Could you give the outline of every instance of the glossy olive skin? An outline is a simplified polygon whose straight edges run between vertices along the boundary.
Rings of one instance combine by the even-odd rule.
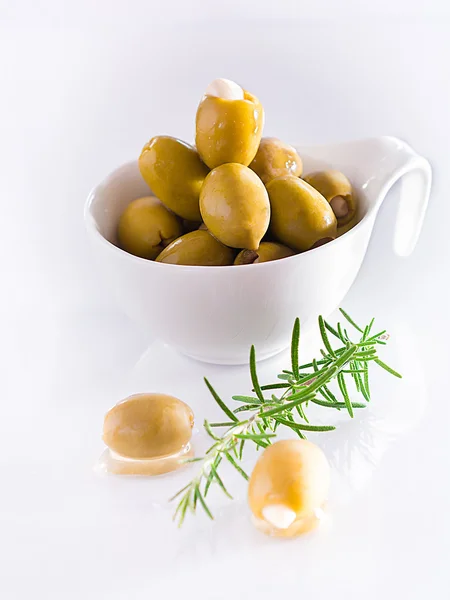
[[[267,191],[258,176],[249,168],[237,163],[228,163],[213,169],[206,178],[200,194],[200,207],[203,221],[210,232],[225,245],[236,248],[246,248],[250,250],[256,250],[269,225],[270,215],[270,206]]]
[[[202,230],[197,230],[184,235],[178,238],[162,251],[156,260],[158,262],[181,265],[214,266],[223,266],[233,264],[235,253],[229,248],[225,246],[212,236],[208,231]]]
[[[256,251],[244,249],[237,256],[234,262],[235,265],[241,265],[254,264],[272,261],[291,256],[295,254],[291,249],[284,245],[272,242],[262,242]]]
[[[166,246],[182,234],[182,226],[179,218],[168,210],[157,198],[149,196],[134,200],[127,206],[120,219],[118,227],[118,241],[121,248],[131,254],[147,259],[155,259]]]
[[[335,170],[328,170],[311,173],[305,176],[304,179],[306,181],[322,194],[331,205],[337,218],[338,227],[345,225],[351,221],[356,213],[356,198],[350,182],[346,176],[342,172]],[[341,199],[345,201],[346,205],[346,209],[342,210],[341,205],[345,206]],[[340,203],[336,204],[336,199]]]
[[[238,100],[229,100],[213,96],[204,96],[199,105],[196,117],[196,147],[204,163],[212,169],[226,163],[239,163],[247,167],[255,156],[261,139],[264,121],[264,114],[263,107],[255,96],[244,90],[244,99]]]
[[[175,138],[167,136],[158,136],[151,139],[144,147],[139,158],[139,168],[142,176],[153,192],[170,210],[184,219],[192,221],[201,221],[199,206],[199,194],[205,178],[209,170],[201,160],[197,151],[191,146]]]
[[[285,175],[301,176],[303,169],[303,163],[295,148],[283,142],[277,138],[263,137],[261,141],[256,155],[249,166],[261,179],[264,184],[277,177]]]
[[[335,216],[329,204],[323,196],[307,183],[301,179],[293,176],[283,176],[270,181],[267,185],[272,211],[270,229],[275,238],[292,249],[299,251],[306,251],[319,244],[325,239],[334,239],[337,234],[337,224]]]
[[[150,393],[131,396],[115,406],[107,413],[104,420],[103,439],[106,445],[113,451],[122,456],[137,459],[150,459],[178,453],[189,441],[191,437],[194,420],[192,411],[188,405],[174,397],[163,394]]]
[[[327,459],[320,448],[307,440],[290,439],[276,442],[265,449],[257,462],[249,480],[248,495],[249,505],[255,517],[259,520],[264,520],[263,509],[271,505],[280,505],[292,510],[296,515],[296,519],[288,529],[281,533],[287,537],[297,535],[315,527],[318,523],[314,513],[324,505],[328,493],[330,482],[330,470]]]

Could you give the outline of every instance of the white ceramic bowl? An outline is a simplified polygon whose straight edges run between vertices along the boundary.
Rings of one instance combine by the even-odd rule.
[[[131,200],[149,194],[150,190],[141,177],[136,160],[126,164],[114,171],[90,193],[86,206],[85,220],[96,258],[113,294],[123,311],[149,333],[189,356],[205,361],[222,364],[238,364],[248,362],[250,344],[255,344],[259,360],[279,352],[288,346],[294,320],[299,315],[304,329],[321,314],[326,316],[339,305],[355,279],[364,257],[378,210],[387,192],[396,180],[404,176],[393,249],[400,255],[407,255],[412,251],[419,236],[430,192],[431,174],[430,164],[403,142],[390,136],[338,144],[314,147],[296,147],[304,162],[305,173],[321,168],[335,168],[343,171],[351,180],[357,192],[360,204],[359,222],[355,227],[334,241],[311,251],[281,260],[253,265],[213,267],[169,265],[146,260],[128,254],[115,246],[118,218]]]

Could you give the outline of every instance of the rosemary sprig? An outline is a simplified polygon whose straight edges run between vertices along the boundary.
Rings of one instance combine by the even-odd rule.
[[[250,374],[255,396],[233,396],[233,400],[241,405],[233,410],[223,401],[206,377],[205,382],[211,394],[226,416],[227,421],[212,423],[205,420],[204,429],[213,442],[203,458],[187,460],[200,463],[200,468],[196,476],[170,500],[179,499],[174,518],[181,526],[188,511],[195,513],[199,504],[212,520],[213,516],[206,502],[206,497],[212,484],[217,484],[228,497],[232,498],[218,472],[222,460],[226,460],[248,481],[248,476],[241,465],[245,443],[250,442],[264,450],[277,435],[277,428],[281,426],[288,427],[301,438],[305,438],[305,432],[323,432],[335,430],[335,426],[310,424],[305,413],[305,408],[311,403],[321,407],[347,411],[352,419],[355,410],[365,408],[370,400],[369,369],[372,362],[398,378],[402,376],[381,360],[377,353],[377,346],[386,344],[388,337],[385,331],[371,335],[374,319],[362,329],[344,310],[340,309],[347,322],[362,336],[355,343],[339,322],[334,328],[320,316],[319,328],[324,347],[321,351],[321,357],[303,365],[299,365],[300,320],[296,319],[293,329],[291,344],[291,370],[283,370],[278,376],[278,382],[261,386],[257,373],[255,347],[250,349]],[[357,395],[361,395],[364,402],[355,402],[351,398],[347,382],[348,378],[353,379]],[[328,333],[342,345],[336,349],[332,345]],[[329,385],[336,378],[338,386],[335,393],[330,390]],[[280,396],[273,394],[266,398],[264,392],[277,390]],[[216,435],[214,430],[219,427],[227,430],[221,435]],[[240,419],[240,412],[250,414],[249,418]]]

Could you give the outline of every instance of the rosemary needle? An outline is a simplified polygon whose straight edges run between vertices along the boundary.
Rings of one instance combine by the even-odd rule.
[[[277,375],[278,382],[261,385],[257,372],[255,346],[250,349],[250,376],[255,396],[241,395],[232,396],[232,400],[240,403],[239,407],[233,409],[224,402],[208,380],[204,380],[212,396],[227,417],[227,421],[211,423],[205,419],[204,428],[213,443],[202,458],[188,460],[201,465],[197,475],[170,500],[179,499],[174,518],[181,526],[188,511],[195,513],[200,505],[208,517],[213,519],[213,515],[206,502],[207,493],[214,482],[230,498],[232,498],[218,472],[223,458],[248,481],[248,476],[241,465],[245,444],[249,442],[260,448],[266,448],[277,436],[277,428],[283,425],[304,439],[306,432],[326,432],[334,430],[334,426],[310,424],[304,411],[310,402],[321,407],[347,411],[350,417],[354,417],[354,410],[364,408],[370,400],[369,369],[371,364],[376,364],[395,377],[402,376],[378,357],[377,348],[386,344],[387,336],[385,330],[375,335],[371,335],[374,318],[362,329],[344,310],[340,309],[344,318],[360,335],[359,340],[353,342],[345,328],[338,322],[334,328],[320,315],[318,325],[324,347],[320,351],[321,357],[305,364],[299,365],[300,320],[296,319],[293,329],[291,343],[291,361],[290,370],[283,370]],[[365,402],[352,401],[347,383],[348,379],[353,379],[357,393]],[[329,385],[333,380],[337,381],[340,399],[330,390]],[[337,348],[332,345],[328,333],[343,345]],[[270,398],[265,398],[264,391],[279,391],[280,397],[273,394]],[[225,428],[225,432],[220,436],[220,428]],[[240,419],[240,413],[244,413],[245,418]]]

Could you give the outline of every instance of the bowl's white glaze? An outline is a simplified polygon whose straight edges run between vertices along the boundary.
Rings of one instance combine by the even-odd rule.
[[[387,192],[396,180],[405,175],[397,221],[394,250],[405,257],[412,251],[420,233],[431,186],[430,164],[397,138],[383,137],[339,144],[305,148],[296,146],[305,164],[305,173],[321,168],[332,167],[343,171],[351,180],[357,192],[360,204],[359,222],[355,227],[333,242],[305,253],[273,262],[235,267],[197,267],[163,264],[138,258],[123,251],[115,245],[118,220],[126,205],[134,199],[149,194],[150,190],[141,177],[136,161],[125,164],[114,171],[90,193],[86,204],[85,219],[87,228],[100,268],[124,312],[153,335],[188,355],[204,361],[223,364],[248,363],[249,346],[255,344],[258,359],[264,359],[284,349],[289,343],[294,320],[299,315],[303,329],[320,314],[326,316],[338,306],[354,281],[364,257],[378,210]]]

